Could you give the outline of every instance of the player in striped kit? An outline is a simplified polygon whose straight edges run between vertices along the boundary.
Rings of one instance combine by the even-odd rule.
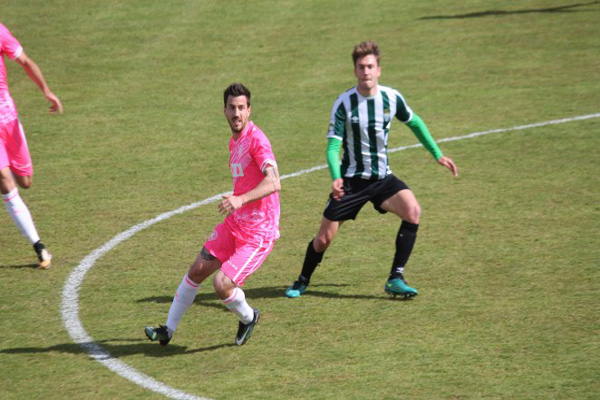
[[[299,297],[306,291],[313,273],[344,221],[355,218],[366,201],[371,201],[375,209],[381,213],[391,212],[399,216],[402,221],[396,240],[396,249],[390,275],[383,289],[388,293],[408,298],[418,295],[418,291],[407,284],[404,278],[404,268],[412,251],[419,225],[420,207],[413,193],[406,184],[392,174],[388,163],[387,148],[388,137],[391,121],[394,117],[406,124],[439,164],[449,169],[455,177],[459,175],[456,165],[450,158],[443,155],[420,117],[414,113],[397,90],[379,85],[378,81],[381,73],[379,48],[375,42],[363,42],[355,46],[352,55],[357,86],[341,94],[333,105],[328,135],[327,160],[333,183],[329,201],[325,209],[318,234],[308,245],[302,270],[297,280],[286,291],[286,296],[292,298]],[[340,165],[340,151],[343,146],[343,154]]]
[[[51,266],[51,255],[41,241],[29,209],[20,196],[17,185],[25,189],[32,186],[33,167],[24,131],[18,118],[17,110],[8,88],[6,70],[4,62],[4,55],[20,64],[33,82],[37,84],[40,89],[51,104],[50,113],[62,113],[63,108],[61,102],[50,90],[38,65],[24,53],[22,46],[6,27],[0,23],[0,191],[3,202],[10,216],[14,223],[33,246],[39,262],[39,268],[46,269]]]
[[[218,208],[221,214],[227,215],[223,223],[217,225],[179,285],[172,303],[165,326],[145,327],[145,334],[151,341],[157,341],[163,346],[168,344],[184,313],[193,302],[202,282],[216,271],[213,283],[215,291],[225,306],[239,318],[238,330],[235,339],[235,344],[242,345],[247,341],[260,317],[259,311],[249,306],[242,287],[246,279],[260,267],[273,248],[275,242],[279,237],[280,202],[278,192],[281,188],[277,164],[268,137],[249,119],[251,93],[243,84],[233,83],[224,92],[224,114],[231,128],[232,136],[229,143],[230,157],[229,165],[232,173],[234,189],[233,195],[225,195]]]

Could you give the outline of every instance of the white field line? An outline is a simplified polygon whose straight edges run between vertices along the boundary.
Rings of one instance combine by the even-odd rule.
[[[203,397],[198,397],[173,388],[142,373],[115,358],[89,335],[84,328],[79,317],[79,292],[83,281],[88,271],[94,266],[95,262],[118,245],[143,230],[159,222],[207,204],[219,201],[223,195],[230,194],[232,192],[224,192],[201,201],[187,205],[163,214],[134,226],[116,236],[86,256],[78,266],[72,271],[64,285],[61,306],[61,313],[64,325],[74,342],[80,345],[91,357],[122,377],[140,386],[173,399],[181,399],[210,400]],[[437,143],[468,139],[490,134],[501,133],[596,118],[600,117],[600,113],[592,114],[542,122],[508,128],[504,128],[478,132],[465,135],[441,139]],[[322,165],[281,176],[281,179],[293,178],[316,171],[326,169],[328,165]],[[389,153],[420,147],[422,144],[417,144],[389,149]]]

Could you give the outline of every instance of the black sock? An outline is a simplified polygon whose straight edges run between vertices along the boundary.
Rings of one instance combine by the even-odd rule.
[[[308,245],[303,266],[301,274],[298,279],[303,283],[308,285],[309,282],[314,271],[318,265],[322,260],[324,253],[317,253],[314,249],[312,240]]]
[[[396,250],[393,263],[390,274],[390,279],[395,278],[403,278],[402,271],[408,260],[412,251],[416,238],[419,225],[408,222],[403,220],[396,239]]]

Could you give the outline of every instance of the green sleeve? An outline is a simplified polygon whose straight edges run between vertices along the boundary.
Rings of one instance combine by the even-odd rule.
[[[443,156],[441,151],[435,142],[423,120],[416,114],[413,114],[412,119],[406,124],[412,131],[421,143],[430,153],[433,157],[437,160]]]
[[[342,143],[342,141],[338,139],[333,138],[329,138],[326,153],[328,166],[332,180],[336,179],[341,178],[339,155]]]

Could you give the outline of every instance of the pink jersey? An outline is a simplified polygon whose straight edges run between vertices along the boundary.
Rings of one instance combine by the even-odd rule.
[[[17,117],[17,111],[13,100],[8,90],[7,77],[4,59],[4,55],[13,60],[17,58],[22,53],[23,49],[19,42],[13,37],[11,33],[4,25],[0,23],[0,124],[6,124],[14,121]]]
[[[267,136],[250,120],[236,142],[232,137],[229,143],[230,155],[230,167],[233,177],[234,195],[241,195],[255,188],[265,177],[263,172],[268,165],[277,165]],[[279,238],[279,227],[280,209],[279,194],[275,192],[261,199],[246,204],[227,217],[225,221],[237,237],[243,240],[251,240],[257,237],[264,240],[273,241]]]

